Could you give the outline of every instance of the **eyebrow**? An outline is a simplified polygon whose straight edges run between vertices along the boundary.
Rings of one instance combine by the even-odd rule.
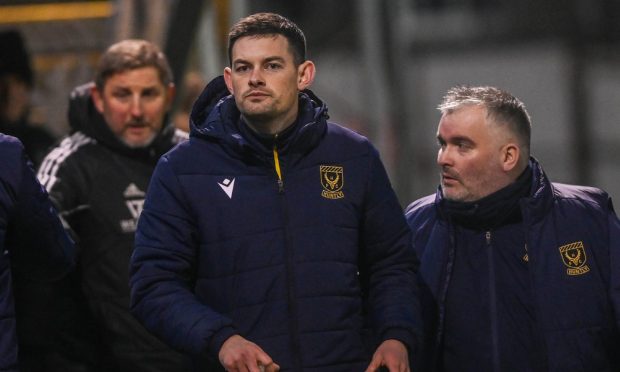
[[[273,56],[265,59],[266,62],[271,62],[276,61],[281,62],[285,62],[285,59],[282,57],[277,56]]]
[[[472,139],[466,136],[456,136],[450,137],[448,141],[441,136],[442,135],[437,135],[437,139],[439,142],[450,143],[457,143],[457,142],[473,144],[475,143]]]
[[[133,87],[125,85],[119,85],[110,87],[111,91],[132,91]],[[140,89],[140,91],[156,90],[160,90],[160,86],[156,84],[154,85],[150,85],[138,88]]]
[[[286,60],[282,57],[278,56],[269,56],[271,57],[266,57],[263,61],[263,63],[273,62],[275,61],[284,63],[285,61]],[[247,64],[250,62],[246,60],[240,58],[233,61],[233,65],[236,64]]]

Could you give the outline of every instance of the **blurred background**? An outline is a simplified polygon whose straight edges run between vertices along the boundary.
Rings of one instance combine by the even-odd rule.
[[[541,162],[552,179],[561,182],[586,184],[605,188],[613,197],[620,198],[620,3],[616,0],[257,0],[161,0],[55,1],[0,0],[0,31],[18,30],[24,39],[33,73],[30,120],[59,138],[68,132],[66,116],[68,93],[76,86],[92,79],[93,69],[100,53],[117,40],[133,37],[144,38],[158,43],[167,54],[174,71],[178,94],[172,119],[181,127],[187,125],[187,112],[207,81],[220,74],[227,63],[226,40],[228,29],[239,18],[258,11],[278,12],[296,22],[304,31],[308,40],[309,57],[317,64],[318,74],[312,90],[328,104],[331,119],[370,137],[379,149],[402,205],[434,191],[439,180],[435,160],[437,147],[435,136],[439,115],[436,107],[447,89],[457,84],[492,85],[510,91],[525,103],[533,120],[532,152]],[[0,55],[13,55],[18,52],[10,45],[0,45]]]

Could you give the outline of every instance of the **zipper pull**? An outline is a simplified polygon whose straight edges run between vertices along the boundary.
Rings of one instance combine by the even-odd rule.
[[[488,246],[489,244],[490,246],[491,240],[491,232],[489,231],[487,231],[485,235],[486,241]]]

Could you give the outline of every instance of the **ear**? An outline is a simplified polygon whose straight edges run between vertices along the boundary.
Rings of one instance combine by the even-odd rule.
[[[232,71],[230,67],[226,67],[224,70],[224,74],[223,74],[226,85],[230,93],[234,95],[234,91],[232,81]]]
[[[298,78],[297,80],[298,90],[301,91],[309,87],[313,83],[316,71],[315,64],[311,61],[307,60],[298,66]]]
[[[104,110],[104,104],[102,95],[98,88],[94,85],[93,85],[90,91],[93,102],[95,107],[99,113],[103,114]]]
[[[521,157],[520,148],[517,144],[513,143],[509,143],[504,145],[502,149],[502,167],[505,172],[509,172],[517,168]]]

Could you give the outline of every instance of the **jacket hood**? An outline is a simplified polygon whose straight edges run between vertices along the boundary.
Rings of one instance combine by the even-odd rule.
[[[238,155],[250,152],[265,152],[240,130],[241,115],[236,105],[234,98],[227,89],[223,76],[218,76],[208,84],[194,104],[190,118],[190,137],[205,139],[211,141],[216,141],[227,146]],[[294,133],[290,137],[287,143],[280,147],[295,152],[302,153],[315,146],[320,138],[325,132],[327,126],[326,121],[328,117],[326,105],[310,90],[305,90],[299,93],[299,113],[295,125]]]
[[[524,214],[528,213],[533,223],[542,219],[545,215],[552,207],[554,196],[554,192],[553,185],[544,171],[541,164],[534,157],[530,157],[529,165],[532,171],[532,185],[530,195],[528,198],[524,198],[521,203]]]
[[[97,110],[94,105],[91,95],[91,90],[95,83],[91,82],[77,87],[71,92],[69,102],[68,117],[71,133],[79,131],[94,139],[100,144],[114,151],[133,157],[141,159],[158,160],[156,159],[172,147],[175,129],[172,123],[165,117],[162,128],[154,140],[149,146],[141,148],[131,148],[117,138],[115,134],[111,131],[104,118]]]

